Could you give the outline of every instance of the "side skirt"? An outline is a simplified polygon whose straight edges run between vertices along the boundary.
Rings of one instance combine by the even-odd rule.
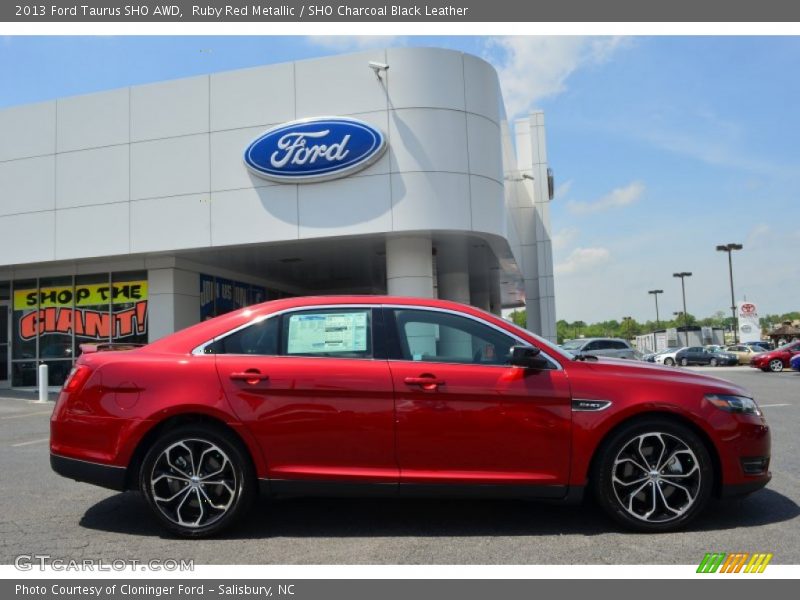
[[[259,479],[259,490],[264,495],[274,497],[380,497],[389,498],[402,497],[425,498],[516,498],[566,501],[571,504],[580,502],[583,496],[583,486],[498,484],[430,484],[408,483],[373,483],[303,480]]]

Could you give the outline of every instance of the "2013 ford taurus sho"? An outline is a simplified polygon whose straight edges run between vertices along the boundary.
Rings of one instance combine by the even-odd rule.
[[[156,518],[170,531],[186,537],[212,536],[243,517],[258,495],[483,495],[537,498],[578,502],[588,489],[612,518],[633,529],[653,532],[680,529],[700,514],[713,496],[741,495],[760,489],[770,480],[770,431],[756,403],[746,390],[719,379],[646,363],[569,354],[525,330],[478,309],[446,301],[394,297],[342,296],[286,299],[264,303],[209,320],[139,348],[118,351],[114,346],[86,348],[62,389],[51,419],[51,466],[62,476],[119,490],[140,490]]]

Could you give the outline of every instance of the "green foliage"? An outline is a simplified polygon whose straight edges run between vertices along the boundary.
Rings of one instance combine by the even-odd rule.
[[[722,311],[717,311],[713,316],[700,319],[691,314],[687,314],[685,320],[682,314],[672,316],[671,320],[661,320],[658,324],[653,320],[648,320],[640,323],[634,319],[610,320],[591,324],[581,321],[569,322],[565,320],[558,320],[556,324],[557,334],[557,342],[560,344],[567,340],[582,337],[618,337],[626,339],[631,339],[638,335],[662,329],[681,327],[687,324],[691,326],[703,326],[723,328],[728,330],[732,328],[733,316]],[[787,321],[800,320],[800,312],[791,312],[780,315],[768,315],[760,319],[762,329],[766,330],[777,324]],[[516,325],[525,326],[525,309],[513,311],[509,317]]]
[[[510,314],[508,318],[516,325],[521,327],[525,327],[526,323],[526,312],[523,308],[522,310],[515,310]]]
[[[778,315],[767,315],[759,319],[762,330],[768,331],[777,325],[779,325],[786,321],[793,321],[800,320],[800,312],[796,311],[791,312]]]

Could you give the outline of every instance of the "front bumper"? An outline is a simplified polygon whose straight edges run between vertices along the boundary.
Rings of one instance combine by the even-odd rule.
[[[50,458],[51,469],[60,475],[77,481],[89,483],[114,490],[121,491],[125,489],[126,475],[126,468],[117,466],[95,463],[67,457],[51,453]]]
[[[745,496],[761,489],[767,485],[771,479],[771,473],[768,472],[757,480],[749,481],[745,483],[723,485],[721,488],[721,492],[720,496],[723,498],[731,498]]]

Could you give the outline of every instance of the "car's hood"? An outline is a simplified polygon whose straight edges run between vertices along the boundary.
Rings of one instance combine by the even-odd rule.
[[[652,379],[657,386],[659,380],[713,389],[723,393],[752,396],[749,391],[729,381],[698,372],[679,368],[663,366],[662,364],[605,357],[598,357],[598,361],[589,361],[583,362],[594,370],[601,371],[609,376],[618,376],[622,378],[631,378]]]

